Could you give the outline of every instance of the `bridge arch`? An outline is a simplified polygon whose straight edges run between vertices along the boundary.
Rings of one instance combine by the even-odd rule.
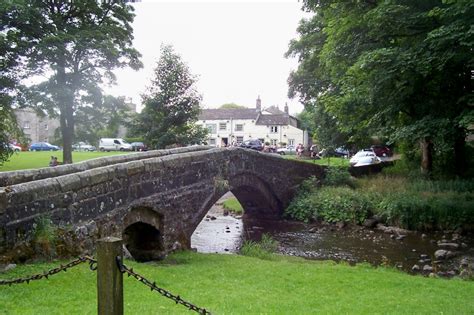
[[[165,254],[165,251],[163,235],[163,216],[154,211],[152,207],[143,206],[139,206],[131,209],[125,216],[123,220],[123,227],[122,236],[124,243],[124,245],[133,257],[138,261],[148,261],[163,258]]]

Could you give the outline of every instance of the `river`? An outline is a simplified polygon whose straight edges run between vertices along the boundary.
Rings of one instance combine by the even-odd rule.
[[[232,197],[232,193],[228,193],[215,204],[193,234],[191,241],[192,246],[199,252],[208,253],[238,253],[243,240],[250,240],[259,241],[264,233],[268,234],[278,242],[278,253],[288,255],[304,257],[310,259],[344,261],[352,264],[366,262],[375,265],[387,265],[395,267],[410,273],[420,273],[424,274],[437,273],[442,276],[452,276],[457,275],[465,269],[471,272],[474,261],[474,237],[471,233],[463,235],[451,231],[445,232],[427,233],[413,232],[387,228],[381,229],[371,229],[358,226],[345,226],[330,224],[307,224],[300,222],[281,220],[255,220],[225,215],[221,204],[226,199]],[[440,254],[439,250],[446,250],[448,258],[436,258],[435,253]]]

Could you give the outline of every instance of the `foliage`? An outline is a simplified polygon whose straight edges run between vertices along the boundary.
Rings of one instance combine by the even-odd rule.
[[[241,204],[240,203],[237,199],[238,198],[233,197],[228,199],[223,202],[223,208],[233,213],[238,214],[242,214],[244,210],[243,209]]]
[[[41,151],[39,152],[20,152],[12,156],[9,161],[5,162],[4,165],[0,166],[0,172],[42,168],[49,167],[49,163],[52,153],[48,151]],[[118,151],[104,152],[87,152],[83,151],[79,152],[73,152],[73,156],[75,163],[87,160],[106,156],[124,154],[128,154],[125,152]]]
[[[409,275],[389,268],[376,268],[365,265],[354,266],[279,256],[270,261],[238,255],[201,254],[190,252],[180,252],[170,255],[164,262],[144,263],[125,261],[126,265],[153,281],[157,281],[157,285],[216,314],[281,314],[289,311],[294,314],[311,314],[316,312],[326,314],[374,314],[388,309],[393,314],[470,314],[474,308],[474,284],[468,281],[437,279]],[[36,281],[27,285],[0,286],[0,312],[11,314],[93,314],[97,313],[96,272],[91,272],[86,263],[44,280]],[[152,292],[140,283],[128,277],[124,277],[124,314],[149,314],[158,311],[167,314],[190,314],[188,309]],[[60,262],[21,265],[4,274],[0,278],[11,278],[43,272],[57,266]]]
[[[278,248],[278,242],[273,239],[267,234],[263,234],[260,242],[257,242],[246,240],[243,244],[240,250],[240,254],[246,256],[258,258],[267,260],[274,259],[274,254]]]
[[[457,174],[463,175],[466,165],[465,138],[468,126],[472,123],[473,104],[471,70],[474,60],[472,56],[474,37],[472,30],[472,21],[474,17],[474,2],[465,0],[457,1],[427,0],[419,1],[365,1],[305,0],[304,9],[314,12],[314,16],[300,22],[298,29],[299,39],[291,42],[287,56],[298,56],[299,68],[290,74],[289,96],[298,96],[309,112],[315,113],[313,119],[322,125],[321,131],[329,134],[320,136],[323,142],[331,143],[332,129],[351,137],[347,141],[362,145],[369,136],[389,137],[391,142],[406,141],[413,146],[420,145],[421,166],[427,172],[434,166],[446,172],[453,171],[444,168],[447,155],[454,158]]]
[[[130,136],[134,136],[143,137],[150,146],[158,149],[173,145],[186,145],[190,144],[201,143],[207,134],[207,129],[201,127],[195,124],[200,110],[200,102],[202,97],[198,93],[195,87],[196,79],[191,73],[188,66],[174,50],[172,46],[168,45],[161,46],[161,55],[154,72],[154,77],[147,93],[143,97],[145,107],[133,123]]]
[[[222,105],[218,108],[223,109],[239,109],[246,108],[245,106],[239,105],[235,103],[226,103]]]
[[[75,137],[76,141],[84,141],[96,146],[101,138],[112,138],[117,137],[120,126],[126,126],[134,113],[133,109],[134,105],[127,102],[126,97],[116,97],[109,95],[102,95],[100,101],[94,106],[84,106],[77,109],[75,118],[76,122]]]
[[[399,176],[378,175],[380,176],[355,179],[350,184],[357,189],[350,189],[346,183],[337,179],[328,183],[320,189],[306,184],[301,187],[298,194],[285,211],[285,215],[293,219],[305,221],[322,220],[329,222],[349,222],[360,224],[368,217],[373,214],[379,215],[385,223],[409,229],[419,230],[452,229],[460,227],[470,229],[474,228],[474,182],[470,180],[440,180],[436,181],[417,178],[406,178]]]
[[[354,180],[350,174],[347,168],[337,167],[330,167],[326,169],[325,179],[324,177],[323,183],[324,185],[333,186],[343,186],[354,187]]]
[[[63,159],[65,163],[72,163],[71,149],[75,125],[75,113],[77,108],[86,104],[94,105],[101,101],[101,91],[99,85],[105,81],[114,82],[113,69],[130,66],[134,69],[140,68],[139,54],[132,46],[133,7],[125,1],[55,1],[12,0],[1,6],[2,26],[13,46],[23,48],[19,56],[22,61],[22,70],[37,83],[31,86],[28,92],[29,102],[41,110],[45,110],[52,116],[59,115],[63,145]]]

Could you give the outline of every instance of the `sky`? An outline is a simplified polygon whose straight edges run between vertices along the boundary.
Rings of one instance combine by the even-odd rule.
[[[297,60],[284,58],[290,40],[297,37],[296,29],[300,20],[309,15],[301,10],[301,3],[296,0],[225,1],[201,1],[195,0],[179,1],[144,0],[134,4],[136,16],[133,24],[134,32],[134,46],[142,55],[143,68],[138,71],[123,69],[115,71],[118,85],[106,88],[107,92],[113,95],[131,97],[135,104],[141,104],[141,95],[149,84],[159,57],[161,44],[170,44],[188,65],[192,73],[198,76],[197,90],[203,95],[202,108],[216,108],[225,103],[235,103],[248,107],[254,107],[257,97],[261,98],[263,107],[278,105],[281,110],[287,102],[290,113],[295,114],[302,111],[303,107],[296,99],[287,99],[288,88],[287,81],[290,71],[297,68]]]

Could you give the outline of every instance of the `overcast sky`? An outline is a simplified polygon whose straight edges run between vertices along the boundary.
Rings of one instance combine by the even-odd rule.
[[[141,103],[140,95],[149,84],[154,68],[159,57],[161,43],[173,45],[176,51],[189,66],[192,73],[199,76],[198,89],[203,96],[203,108],[215,108],[223,104],[232,102],[249,107],[255,106],[255,99],[260,95],[263,107],[278,105],[282,109],[286,101],[292,113],[300,112],[304,107],[296,100],[290,100],[287,96],[287,79],[291,70],[297,67],[296,59],[286,59],[283,55],[287,50],[289,41],[297,36],[296,29],[301,18],[309,16],[301,10],[301,3],[296,0],[264,1],[173,1],[144,0],[134,5],[136,16],[133,24],[135,40],[134,45],[143,55],[144,68],[136,72],[130,69],[117,71],[118,85],[105,90],[111,94],[131,97],[136,105]]]

